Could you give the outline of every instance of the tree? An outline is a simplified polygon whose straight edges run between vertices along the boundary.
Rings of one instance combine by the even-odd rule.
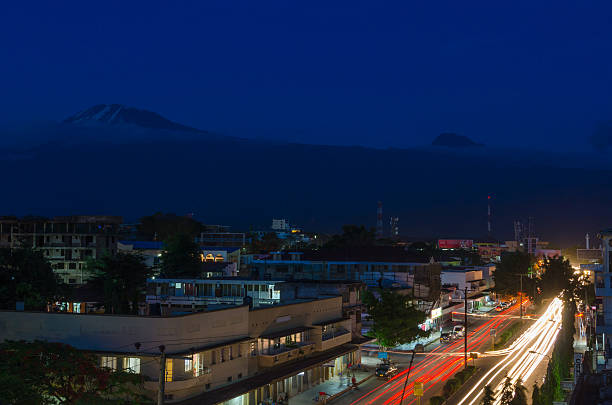
[[[513,398],[514,392],[514,388],[512,383],[510,377],[506,377],[503,384],[501,395],[501,405],[509,405],[511,402]]]
[[[375,231],[372,229],[366,229],[364,225],[359,226],[353,225],[345,225],[342,227],[343,233],[340,235],[334,235],[323,247],[332,249],[352,247],[363,247],[376,245]]]
[[[484,388],[484,394],[481,403],[481,405],[493,405],[495,400],[494,392],[493,391],[490,386],[491,385],[486,385]]]
[[[539,284],[543,298],[552,298],[562,293],[564,301],[568,301],[580,292],[582,287],[570,264],[570,262],[563,257],[556,257],[552,258],[545,258],[541,267],[542,271]]]
[[[161,258],[161,275],[166,278],[199,277],[201,270],[202,261],[201,256],[201,250],[198,245],[194,242],[193,238],[187,234],[177,234],[164,241],[164,249]]]
[[[534,259],[528,253],[520,252],[506,252],[501,255],[501,262],[497,265],[493,276],[495,284],[494,290],[499,294],[516,295],[519,291],[520,283],[519,278],[522,273],[523,276],[523,294],[533,297],[535,280],[529,277],[529,271]]]
[[[544,405],[544,403],[541,396],[540,389],[536,382],[535,381],[533,386],[532,393],[532,405]]]
[[[134,254],[123,253],[119,253],[114,256],[106,255],[99,259],[89,262],[87,266],[88,270],[93,271],[93,278],[92,283],[104,291],[105,301],[105,311],[109,313],[118,314],[138,314],[138,302],[141,301],[141,296],[146,287],[146,279],[152,275],[152,270],[147,267],[142,256]]]
[[[514,387],[514,395],[511,401],[510,400],[510,405],[528,405],[527,394],[527,390],[524,386],[520,378],[515,382]]]
[[[418,326],[425,321],[427,317],[426,313],[417,309],[412,303],[410,297],[405,296],[393,291],[380,289],[379,296],[375,296],[370,290],[366,291],[363,301],[367,308],[368,314],[373,322],[372,327],[369,333],[372,337],[376,338],[379,345],[384,348],[391,348],[403,344],[411,342],[418,338],[428,336],[429,332],[424,331]]]
[[[261,238],[257,238],[256,234],[252,234],[252,241],[249,250],[252,252],[267,252],[280,250],[282,246],[282,240],[278,238],[276,232],[266,232]]]
[[[186,234],[192,237],[199,236],[204,227],[201,223],[188,216],[178,216],[175,214],[158,212],[150,216],[145,216],[141,218],[137,228],[140,236],[148,240],[165,240],[173,236],[180,234]]]
[[[6,309],[15,309],[15,301],[24,301],[25,310],[45,310],[48,303],[54,300],[65,293],[65,289],[48,262],[40,252],[24,247],[11,250],[7,248],[0,249],[0,307]]]
[[[58,403],[67,404],[124,404],[139,403],[144,400],[144,396],[138,393],[139,389],[143,382],[142,376],[122,371],[115,371],[105,368],[100,368],[96,356],[78,350],[66,344],[39,341],[27,342],[6,341],[0,345],[0,391],[2,395],[3,404],[29,404],[54,405]]]

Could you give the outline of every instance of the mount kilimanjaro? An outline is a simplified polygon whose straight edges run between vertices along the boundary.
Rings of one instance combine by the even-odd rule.
[[[577,239],[612,222],[612,173],[606,165],[597,165],[573,155],[561,156],[546,152],[523,150],[495,150],[484,146],[476,148],[442,148],[431,146],[407,149],[373,149],[364,147],[328,146],[234,138],[176,123],[156,113],[115,104],[94,106],[59,122],[20,132],[5,132],[1,138],[15,141],[9,146],[0,144],[0,170],[4,172],[0,213],[6,215],[117,214],[131,221],[158,211],[182,213],[192,212],[203,222],[233,225],[238,230],[267,226],[272,217],[285,217],[309,230],[335,233],[346,223],[374,225],[376,220],[376,201],[384,201],[384,216],[399,216],[402,235],[435,237],[441,235],[482,236],[486,229],[486,195],[493,194],[493,235],[501,239],[512,237],[512,220],[529,216],[536,217],[540,234],[546,239],[560,242]]]

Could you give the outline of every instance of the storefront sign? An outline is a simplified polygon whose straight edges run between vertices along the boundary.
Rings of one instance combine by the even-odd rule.
[[[442,309],[440,308],[436,308],[431,311],[431,319],[435,319],[439,317],[441,317],[442,313]]]

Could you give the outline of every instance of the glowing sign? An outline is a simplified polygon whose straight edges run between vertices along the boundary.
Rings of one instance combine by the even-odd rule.
[[[441,317],[442,315],[442,309],[440,308],[436,308],[431,311],[431,319],[435,319]]]

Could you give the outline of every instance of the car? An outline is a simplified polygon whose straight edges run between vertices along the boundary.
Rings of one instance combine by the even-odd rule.
[[[501,302],[501,305],[504,309],[509,307],[512,305],[508,302]]]
[[[500,312],[504,310],[503,306],[499,305],[498,304],[495,308],[496,311],[499,312]]]
[[[465,327],[462,325],[455,325],[453,328],[453,335],[457,337],[461,337],[464,336],[465,332]]]
[[[442,332],[440,338],[440,342],[445,343],[451,342],[453,340],[452,337],[452,333],[448,332]]]
[[[389,363],[384,363],[379,365],[376,369],[375,374],[378,378],[386,379],[390,379],[398,373],[398,368],[393,365]]]

